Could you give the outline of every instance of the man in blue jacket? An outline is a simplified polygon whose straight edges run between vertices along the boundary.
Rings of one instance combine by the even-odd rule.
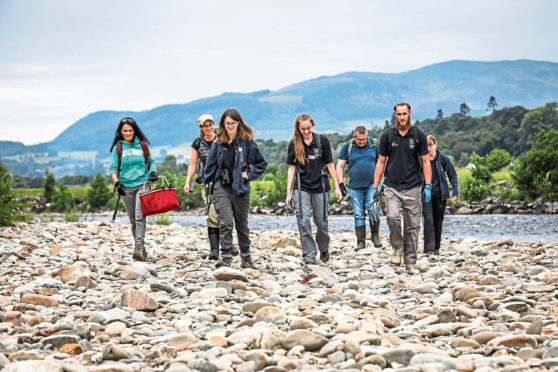
[[[357,243],[355,250],[360,250],[365,248],[366,233],[366,211],[370,212],[370,208],[374,194],[373,189],[374,174],[377,160],[378,150],[373,138],[369,137],[365,126],[357,126],[354,131],[353,138],[342,146],[340,152],[336,169],[341,191],[346,194],[346,187],[343,182],[343,173],[345,165],[347,165],[348,183],[349,193],[352,205]],[[379,221],[373,221],[369,215],[369,219],[371,234],[371,239],[375,247],[381,247],[382,244],[379,238]]]

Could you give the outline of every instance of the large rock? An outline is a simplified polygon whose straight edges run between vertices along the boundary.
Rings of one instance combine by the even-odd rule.
[[[519,348],[527,346],[536,347],[539,345],[535,336],[524,334],[514,335],[504,336],[498,337],[491,340],[487,343],[487,346],[497,347],[498,346],[503,346],[513,348]]]
[[[306,351],[317,351],[326,344],[328,340],[324,337],[315,333],[310,332],[306,330],[295,330],[287,333],[283,341],[283,348],[289,350],[293,347],[299,345],[303,346]]]
[[[285,322],[286,318],[286,313],[282,310],[274,306],[267,306],[259,309],[255,314],[256,321],[261,321],[275,323],[281,322]]]
[[[252,348],[256,349],[273,350],[278,347],[282,346],[282,341],[285,336],[284,332],[283,332],[278,329],[274,328],[259,328],[252,336],[251,344]]]
[[[217,280],[227,281],[236,280],[247,282],[249,281],[249,276],[243,272],[226,266],[222,266],[213,272],[213,277]]]
[[[50,296],[47,296],[35,294],[26,294],[22,296],[21,301],[23,303],[31,304],[35,305],[39,305],[47,307],[57,307],[58,303],[56,299]]]
[[[24,361],[16,362],[9,364],[3,369],[3,372],[31,372],[35,371],[39,372],[63,372],[62,365],[54,361],[46,360],[30,360]]]
[[[156,310],[159,306],[158,302],[151,297],[146,293],[130,288],[125,290],[122,294],[121,299],[121,305],[124,307],[131,307],[137,310],[144,311],[149,311]]]
[[[385,352],[380,354],[381,357],[389,363],[396,363],[404,365],[408,365],[413,357],[416,353],[410,348],[401,347],[396,349]]]

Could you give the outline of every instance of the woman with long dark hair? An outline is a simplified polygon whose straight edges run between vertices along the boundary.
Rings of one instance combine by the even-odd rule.
[[[148,146],[150,143],[133,118],[127,117],[120,120],[110,151],[112,152],[109,174],[123,200],[131,224],[135,245],[133,260],[145,261],[147,257],[144,240],[146,227],[146,219],[142,211],[139,194],[150,189],[149,182],[155,182],[158,178],[154,161],[150,155]]]
[[[424,247],[424,253],[427,255],[439,255],[441,242],[441,235],[443,222],[447,200],[450,198],[450,192],[447,181],[448,177],[452,188],[452,201],[457,201],[459,195],[457,174],[453,165],[448,157],[437,150],[437,141],[433,135],[427,136],[428,156],[431,164],[432,176],[431,200],[427,203],[423,200],[422,202]]]
[[[233,237],[232,232],[234,227],[236,228],[241,258],[241,268],[254,268],[251,256],[248,223],[248,215],[250,199],[250,181],[254,180],[261,176],[267,167],[267,162],[254,140],[254,130],[244,122],[240,114],[236,109],[230,108],[225,111],[220,119],[218,135],[210,150],[207,160],[204,175],[205,186],[209,189],[214,186],[212,200],[218,215],[220,226],[219,230],[221,250],[221,259],[216,266],[230,266],[232,262]]]
[[[304,273],[308,274],[310,270],[307,265],[316,264],[316,245],[320,253],[320,258],[325,264],[329,259],[328,208],[330,197],[330,187],[328,173],[333,180],[336,196],[339,201],[342,197],[332,157],[331,147],[327,137],[313,132],[314,120],[309,114],[301,114],[296,117],[295,121],[293,138],[289,143],[287,155],[288,172],[287,185],[287,204],[291,202],[293,184],[296,175],[296,183],[294,195],[295,207],[304,263]],[[317,227],[316,240],[312,235],[311,216]]]

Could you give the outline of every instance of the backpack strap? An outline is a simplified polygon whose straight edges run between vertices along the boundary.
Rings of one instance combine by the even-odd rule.
[[[119,179],[120,172],[121,168],[122,148],[122,144],[121,142],[117,142],[116,146],[118,157],[117,177]]]
[[[149,169],[150,164],[149,159],[149,152],[148,147],[146,142],[142,140],[140,140],[140,143],[144,154],[145,168],[145,173],[147,173]]]

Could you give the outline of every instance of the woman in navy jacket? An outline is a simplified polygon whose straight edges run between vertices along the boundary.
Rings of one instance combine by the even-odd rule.
[[[254,140],[254,130],[244,122],[239,112],[232,108],[226,110],[221,117],[219,125],[218,136],[211,147],[207,160],[204,174],[205,186],[214,185],[212,201],[219,216],[220,228],[221,261],[216,266],[230,266],[232,261],[232,250],[233,246],[232,235],[233,227],[236,227],[241,258],[242,259],[241,268],[254,268],[250,253],[250,245],[248,223],[248,215],[250,199],[250,181],[255,180],[263,174],[268,164]]]
[[[428,255],[439,255],[442,228],[447,200],[450,196],[446,175],[449,179],[452,187],[452,202],[458,200],[458,179],[457,174],[453,165],[448,157],[440,153],[437,149],[437,140],[431,135],[427,136],[428,154],[431,163],[432,175],[431,201],[428,203],[422,202],[423,219],[424,233],[424,253]]]

